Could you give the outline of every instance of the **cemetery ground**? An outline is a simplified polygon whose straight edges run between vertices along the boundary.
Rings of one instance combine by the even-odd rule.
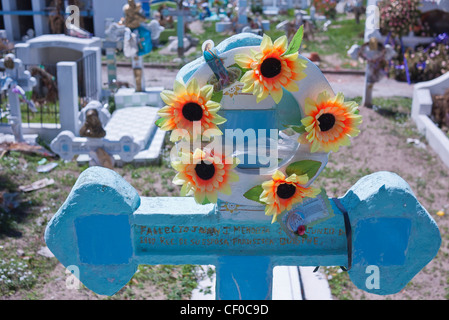
[[[361,19],[359,24],[356,23],[353,14],[339,14],[335,20],[327,27],[324,26],[325,22],[317,22],[314,28],[312,34],[306,34],[303,43],[302,50],[309,53],[316,52],[320,58],[320,67],[323,69],[339,69],[360,70],[364,70],[364,63],[352,60],[346,53],[353,44],[362,45],[365,25],[365,20]],[[219,33],[215,31],[215,22],[209,21],[195,21],[187,25],[186,36],[198,39],[198,44],[192,47],[186,51],[184,61],[191,61],[202,55],[201,46],[207,39],[212,39],[216,45],[233,34],[231,31],[227,32]],[[176,36],[176,21],[172,28],[168,28],[162,32],[160,39],[160,47],[154,49],[144,57],[144,62],[157,66],[171,66],[178,67],[184,63],[173,61],[177,56],[177,52],[168,52],[162,48],[167,43],[170,36]],[[285,30],[275,28],[281,22],[292,19],[292,16],[281,15],[270,18],[270,30],[263,31],[274,40],[285,34]],[[129,63],[129,59],[125,58],[122,54],[117,55],[118,63]]]
[[[99,296],[82,286],[78,290],[66,288],[69,275],[55,257],[47,257],[43,236],[46,224],[64,201],[79,175],[88,166],[79,166],[74,162],[66,162],[49,157],[48,161],[56,162],[59,166],[47,173],[40,173],[36,171],[42,156],[15,152],[10,152],[2,155],[0,162],[0,194],[18,193],[16,207],[0,209],[0,289],[1,299],[75,299],[79,300],[92,299],[188,299],[199,278],[211,276],[212,269],[199,270],[194,266],[140,266],[139,271],[128,284],[114,297]],[[449,299],[449,170],[426,143],[425,138],[418,133],[410,117],[411,98],[397,97],[376,98],[374,102],[380,107],[376,110],[361,108],[364,121],[361,127],[361,134],[342,152],[331,154],[329,163],[324,171],[316,181],[316,185],[325,189],[330,197],[343,195],[360,178],[370,173],[385,170],[397,173],[410,184],[418,199],[438,223],[443,241],[439,252],[435,259],[428,265],[398,294],[384,297],[368,294],[354,287],[346,273],[335,267],[322,267],[320,271],[327,274],[334,299]],[[180,189],[170,182],[175,174],[168,161],[168,152],[172,148],[168,139],[160,166],[138,167],[129,164],[115,170],[134,186],[141,196],[178,196]],[[44,178],[54,179],[54,184],[28,193],[20,193],[18,188]],[[442,216],[435,214],[441,210],[447,213]]]

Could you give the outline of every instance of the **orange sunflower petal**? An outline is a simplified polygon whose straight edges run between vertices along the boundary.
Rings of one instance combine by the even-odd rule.
[[[312,153],[317,152],[337,152],[340,146],[350,146],[350,137],[355,137],[360,131],[357,127],[362,121],[362,117],[357,112],[358,108],[356,102],[344,102],[344,97],[342,93],[338,93],[334,98],[328,92],[324,91],[317,96],[315,101],[309,98],[306,99],[304,107],[306,116],[301,121],[304,126],[306,131],[303,135],[310,144],[310,150]]]
[[[279,38],[273,43],[270,37],[264,34],[260,47],[260,52],[256,54],[252,51],[250,56],[242,54],[235,56],[236,62],[242,67],[251,67],[252,70],[246,72],[240,80],[244,85],[243,92],[252,92],[257,98],[257,103],[271,95],[275,103],[279,103],[283,96],[283,89],[293,92],[300,90],[296,83],[307,76],[303,71],[307,68],[306,62],[299,58],[299,53],[294,53],[283,56],[286,51],[288,46],[287,36],[283,36]],[[267,61],[274,64],[274,68],[263,64]],[[276,59],[280,65],[276,66]]]
[[[206,85],[200,88],[197,79],[193,78],[187,85],[175,79],[173,91],[165,90],[161,93],[161,98],[167,105],[159,110],[158,114],[162,119],[158,124],[163,131],[173,131],[171,135],[171,141],[176,142],[182,139],[191,140],[197,140],[207,129],[209,137],[213,134],[220,135],[224,133],[217,127],[226,121],[223,117],[216,115],[221,107],[219,103],[212,101],[213,89],[213,85]],[[190,117],[185,115],[185,108],[189,108]]]
[[[216,203],[218,198],[218,193],[230,195],[232,190],[230,184],[234,182],[238,181],[238,175],[233,172],[234,167],[238,164],[238,160],[228,160],[225,156],[214,154],[207,150],[197,149],[188,155],[184,155],[184,159],[191,159],[187,163],[180,161],[172,161],[173,168],[178,172],[173,181],[176,185],[182,185],[182,194],[192,193],[197,203],[202,204],[207,200],[212,203]],[[208,172],[206,169],[213,165],[213,170]],[[229,162],[232,164],[227,164]]]
[[[303,201],[304,198],[309,197],[315,197],[319,192],[319,190],[311,187],[304,187],[303,184],[305,184],[309,181],[307,175],[297,176],[295,173],[287,178],[281,171],[277,170],[273,175],[271,180],[262,183],[263,192],[261,194],[259,198],[260,202],[266,203],[265,214],[269,216],[273,215],[272,223],[277,222],[277,217],[287,210],[291,210],[294,205]],[[281,198],[278,194],[278,187],[283,184],[288,184],[295,187],[294,192],[289,198]]]

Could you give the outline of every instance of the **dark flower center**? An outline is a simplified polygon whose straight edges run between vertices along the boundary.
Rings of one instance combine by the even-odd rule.
[[[278,186],[276,192],[278,196],[282,199],[288,199],[292,197],[295,193],[296,192],[296,188],[295,186],[291,184],[283,183]]]
[[[203,110],[199,104],[191,102],[186,104],[185,104],[182,110],[182,115],[183,113],[184,118],[190,121],[199,121],[202,119],[203,115]]]
[[[336,120],[334,115],[333,114],[325,113],[318,118],[319,124],[319,126],[322,132],[328,131],[334,127]]]
[[[215,173],[215,169],[214,164],[210,163],[209,164],[203,161],[200,162],[202,163],[197,164],[195,168],[196,174],[203,180],[209,180],[213,177]]]
[[[261,65],[260,69],[262,76],[266,77],[267,78],[272,78],[280,74],[282,68],[281,61],[275,58],[267,58],[269,59],[265,59]]]

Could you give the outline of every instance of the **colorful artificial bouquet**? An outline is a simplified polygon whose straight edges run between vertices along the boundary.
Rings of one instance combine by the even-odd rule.
[[[382,34],[387,35],[389,34],[393,37],[400,37],[408,35],[410,31],[414,31],[415,26],[421,26],[420,18],[421,16],[421,11],[419,10],[420,2],[419,0],[381,0],[378,4],[380,12],[380,29]]]

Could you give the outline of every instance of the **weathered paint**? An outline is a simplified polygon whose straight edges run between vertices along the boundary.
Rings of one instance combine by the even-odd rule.
[[[140,198],[135,190],[121,176],[107,169],[92,167],[82,173],[67,200],[49,223],[45,235],[48,247],[66,267],[74,265],[80,268],[80,280],[95,293],[112,295],[123,287],[133,276],[139,264],[211,264],[217,267],[217,299],[271,299],[273,266],[349,266],[349,276],[356,286],[365,291],[384,295],[399,292],[436,254],[442,241],[436,223],[417,200],[407,183],[397,175],[389,172],[379,172],[363,178],[340,199],[341,207],[332,199],[323,207],[317,223],[311,224],[306,233],[307,239],[287,233],[283,219],[271,224],[271,217],[264,214],[264,206],[244,198],[243,194],[251,188],[271,178],[270,172],[264,174],[252,168],[238,168],[240,182],[231,184],[232,196],[220,196],[217,204],[199,205],[190,197]],[[334,92],[320,70],[312,63],[307,63],[307,81],[299,81],[300,91],[285,95],[277,106],[270,97],[257,105],[253,96],[242,94],[235,99],[236,87],[223,90],[222,110],[229,119],[222,129],[243,129],[247,128],[280,129],[291,120],[294,124],[304,113],[303,107],[305,98],[312,97],[323,91]],[[233,64],[235,54],[246,52],[253,46],[260,46],[261,37],[250,34],[241,34],[229,38],[215,48],[228,67]],[[309,182],[309,186],[327,164],[328,153],[311,154],[309,148],[297,145],[291,147],[276,169],[283,170],[293,161],[308,160],[321,161],[321,167]],[[213,73],[201,57],[180,70],[177,78],[187,83],[192,78],[198,79],[200,86],[204,85]],[[304,203],[292,209],[296,212],[313,210]],[[246,121],[232,115],[244,112]],[[377,277],[375,286],[369,285],[369,281],[373,276]],[[373,268],[378,271],[374,276],[370,273]]]
[[[348,253],[343,216],[331,200],[331,208],[335,216],[308,229],[308,238],[295,241],[286,234],[279,223],[271,224],[271,217],[265,216],[262,206],[235,206],[222,202],[216,205],[197,205],[193,198],[140,198],[137,193],[121,176],[110,170],[98,167],[92,167],[83,172],[64,204],[48,224],[45,234],[46,244],[64,266],[76,265],[80,270],[80,281],[90,289],[99,294],[112,295],[122,288],[133,276],[139,264],[212,264],[217,266],[217,299],[271,299],[272,267],[280,265],[323,266],[348,266]],[[349,271],[350,278],[360,289],[379,294],[391,294],[399,291],[436,255],[441,241],[437,225],[416,199],[405,181],[393,173],[381,172],[366,177],[356,184],[341,200],[349,214],[353,234],[352,267]],[[366,289],[367,267],[374,264],[380,268],[380,289]]]

